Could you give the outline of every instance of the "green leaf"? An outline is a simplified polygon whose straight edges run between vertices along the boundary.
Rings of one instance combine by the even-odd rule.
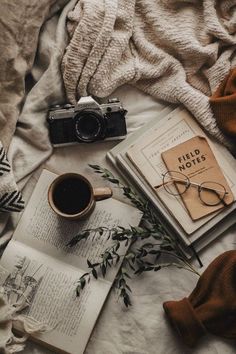
[[[122,289],[120,291],[120,297],[124,297],[126,294],[126,290],[123,286]]]
[[[125,259],[129,260],[127,259],[133,259],[134,255],[135,256],[133,252],[129,252],[125,257]]]
[[[109,252],[105,251],[103,255],[103,260],[105,261],[109,256]]]
[[[145,267],[143,266],[139,268],[134,272],[134,274],[138,275],[145,271]]]
[[[152,266],[153,266],[153,263],[146,261],[145,260],[145,265]]]
[[[102,168],[98,165],[88,164],[89,167],[95,170],[99,170]]]
[[[112,253],[108,253],[107,259],[112,260],[113,258],[111,254]]]
[[[146,230],[141,227],[137,226],[138,227],[131,227],[131,229],[135,232],[139,234],[141,234],[147,231],[148,230]]]
[[[153,229],[151,233],[153,238],[157,240],[159,240],[164,236],[159,232],[153,232]]]
[[[110,268],[112,265],[110,261],[108,260],[107,259],[106,263]]]
[[[116,260],[116,264],[120,261],[120,257],[117,253],[117,255],[116,258],[117,256]]]
[[[78,243],[77,237],[75,237],[69,241],[66,245],[66,246],[71,247],[72,247]]]
[[[155,246],[151,243],[145,243],[145,245],[144,243],[142,247],[145,248],[152,248]],[[151,253],[151,251],[148,252]]]
[[[119,180],[114,178],[109,177],[107,178],[108,180],[109,181],[114,184],[119,184]]]
[[[161,268],[161,266],[157,266],[153,268],[155,269],[154,270],[155,272],[160,270]]]
[[[79,297],[80,296],[80,292],[81,288],[79,284],[76,288],[76,296]]]
[[[103,173],[102,177],[106,179],[109,178],[110,174],[105,172],[106,173]]]
[[[141,248],[139,251],[139,255],[138,253],[137,257],[143,257],[147,256],[148,253],[146,249]]]
[[[80,284],[82,290],[85,286],[86,284],[86,282],[85,278],[81,277],[83,278],[80,278]]]
[[[129,267],[134,271],[135,271],[135,269],[133,265],[132,266],[131,262],[128,262]]]
[[[117,242],[117,243],[115,247],[115,251],[117,251],[120,247],[120,242]]]
[[[126,272],[124,272],[123,275],[130,279],[131,279],[130,275]]]
[[[98,174],[103,174],[103,171],[97,170],[93,171]]]
[[[100,227],[98,231],[100,236],[102,236],[104,232],[105,231],[101,228]]]
[[[155,258],[155,262],[157,262],[157,261],[161,256],[161,252],[157,253]]]
[[[131,288],[126,284],[125,286],[128,290],[128,291],[132,292]]]
[[[174,250],[173,249],[173,247],[172,246],[168,244],[166,245],[167,244],[163,244],[159,247],[163,250],[170,251]]]
[[[101,271],[104,278],[106,274],[106,268],[104,264],[101,265]]]
[[[119,280],[119,288],[121,288],[125,286],[126,284],[125,280],[122,278]]]
[[[155,267],[145,267],[144,271],[152,271],[154,268]]]
[[[95,279],[97,279],[98,278],[96,269],[94,267],[92,270],[92,274]]]
[[[129,187],[123,187],[124,192],[128,194],[132,193],[131,192],[131,188]]]
[[[90,231],[89,230],[85,230],[83,233],[82,231],[80,235],[79,233],[79,236],[84,237],[88,237],[90,235]]]
[[[130,306],[132,306],[132,304],[130,300],[130,298],[128,294],[126,294],[123,298],[124,303],[127,308]]]
[[[87,264],[89,268],[93,268],[93,267],[92,263],[88,260],[87,259]]]
[[[117,228],[122,229],[120,230],[125,231],[125,228],[121,226],[117,226]]]
[[[125,243],[125,247],[127,247],[129,244],[129,239],[127,238]]]

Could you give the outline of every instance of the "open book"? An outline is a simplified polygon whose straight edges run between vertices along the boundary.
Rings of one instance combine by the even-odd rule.
[[[100,255],[109,245],[112,241],[107,239],[107,235],[90,235],[88,239],[82,241],[71,249],[65,245],[79,232],[84,229],[95,228],[100,226],[113,227],[119,225],[125,227],[130,225],[137,226],[141,218],[141,213],[133,207],[114,199],[108,199],[97,203],[94,211],[89,218],[84,221],[68,221],[57,216],[48,205],[47,196],[48,187],[57,175],[48,171],[44,170],[40,177],[35,189],[11,240],[2,257],[0,265],[10,272],[10,276],[0,279],[1,283],[9,295],[10,301],[14,302],[18,300],[20,296],[26,296],[31,300],[31,304],[27,311],[28,315],[41,322],[48,324],[53,330],[36,336],[36,340],[65,353],[76,354],[82,354],[85,348],[100,311],[108,294],[119,267],[111,268],[107,274],[106,278],[91,279],[79,296],[81,297],[76,297],[76,282],[83,273],[87,272],[87,258],[94,262],[98,261]],[[12,292],[12,287],[19,291]]]
[[[152,202],[161,221],[171,235],[179,238],[183,243],[187,247],[194,245],[198,250],[206,245],[235,222],[235,214],[236,204],[235,202],[220,211],[195,221],[192,220],[183,204],[181,198],[174,198],[160,188],[157,193],[154,187],[162,183],[162,175],[167,169],[161,156],[161,153],[181,143],[196,136],[203,136],[207,139],[212,150],[222,170],[233,193],[236,197],[236,161],[226,148],[207,136],[194,119],[189,112],[182,108],[173,109],[172,107],[167,107],[152,121],[144,126],[121,143],[114,147],[107,155],[107,157],[129,183],[134,183],[138,189],[145,193],[146,197]]]

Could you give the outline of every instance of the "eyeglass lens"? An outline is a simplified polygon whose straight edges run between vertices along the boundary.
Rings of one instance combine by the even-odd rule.
[[[226,193],[225,187],[222,185],[218,183],[214,182],[203,182],[199,187],[199,196],[203,203],[207,205],[212,206],[220,204],[224,198]]]
[[[170,194],[176,196],[180,195],[184,193],[185,193],[189,186],[189,181],[188,177],[180,172],[176,171],[168,171],[164,174],[163,179],[163,185],[166,191]]]
[[[220,204],[224,199],[226,194],[226,190],[224,186],[216,182],[207,181],[202,183],[199,185],[195,183],[191,183],[188,177],[180,172],[176,171],[167,171],[163,176],[163,185],[166,191],[170,194],[176,196],[180,195],[186,192],[189,186],[198,187],[198,192],[200,200],[206,205],[213,206]]]

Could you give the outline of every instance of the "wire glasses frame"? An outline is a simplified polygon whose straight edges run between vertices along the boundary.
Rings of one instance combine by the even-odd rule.
[[[228,193],[223,185],[217,182],[211,181],[206,181],[201,183],[201,184],[191,181],[188,176],[187,176],[181,172],[177,171],[168,171],[164,174],[162,174],[162,185],[154,186],[155,190],[163,186],[166,191],[170,194],[174,196],[179,196],[183,194],[188,190],[190,186],[197,188],[198,196],[202,203],[208,206],[218,206],[221,202],[224,206],[228,206],[225,201],[225,197]]]

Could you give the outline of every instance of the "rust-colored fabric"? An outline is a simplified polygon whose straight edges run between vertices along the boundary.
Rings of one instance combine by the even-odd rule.
[[[216,91],[210,98],[210,103],[219,127],[225,134],[232,137],[236,137],[236,68],[231,70],[228,76],[225,78]]]
[[[185,344],[191,347],[195,346],[200,338],[208,332],[227,338],[236,339],[236,251],[227,251],[215,259],[208,267],[201,276],[195,288],[188,298],[185,298],[179,301],[169,301],[164,303],[163,306],[168,318],[181,337]]]

